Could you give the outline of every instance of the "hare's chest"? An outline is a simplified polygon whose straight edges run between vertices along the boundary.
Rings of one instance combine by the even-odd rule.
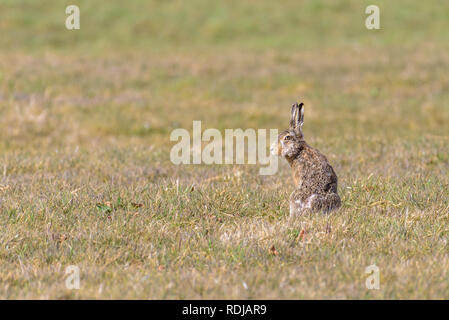
[[[307,187],[313,178],[314,172],[316,172],[313,167],[313,164],[310,163],[306,161],[299,161],[294,169],[293,173],[293,177],[295,184],[298,188],[302,188]]]

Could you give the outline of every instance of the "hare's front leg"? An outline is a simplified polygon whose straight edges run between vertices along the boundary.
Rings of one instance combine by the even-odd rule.
[[[302,205],[299,200],[295,201],[290,201],[290,217],[294,217],[302,214],[302,210],[303,212]]]
[[[296,190],[291,194],[290,199],[290,217],[301,215],[304,209],[304,205],[300,197],[299,190]]]

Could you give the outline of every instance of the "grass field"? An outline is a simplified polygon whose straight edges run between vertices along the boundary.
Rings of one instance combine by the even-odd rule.
[[[0,298],[81,299],[91,298],[172,299],[182,298],[357,299],[449,298],[449,4],[439,1],[375,1],[380,7],[381,30],[366,30],[364,8],[374,1],[285,1],[281,5],[271,1],[99,1],[35,1],[1,0],[0,13]],[[308,215],[292,219],[288,218],[288,198],[294,187],[287,162],[281,161],[277,175],[258,176],[259,165],[173,165],[170,160],[170,132],[176,128],[192,129],[192,120],[201,120],[204,128],[286,128],[291,104],[300,97],[306,104],[304,132],[307,141],[326,155],[338,174],[342,208],[331,216]],[[81,10],[81,30],[65,30],[65,6],[78,3]],[[81,268],[80,290],[67,290],[65,268],[71,265]],[[380,290],[367,290],[365,267],[374,264],[380,268]]]

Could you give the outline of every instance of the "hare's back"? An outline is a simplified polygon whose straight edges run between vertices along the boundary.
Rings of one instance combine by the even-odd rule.
[[[299,179],[301,183],[297,186],[309,191],[306,194],[334,192],[336,191],[337,177],[332,167],[327,160],[327,158],[316,149],[310,147],[310,149],[301,156],[300,167],[298,171],[301,173]]]

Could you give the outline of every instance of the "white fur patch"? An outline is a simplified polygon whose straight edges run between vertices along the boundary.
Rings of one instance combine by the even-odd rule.
[[[293,215],[299,214],[302,210],[307,209],[311,209],[313,200],[317,197],[317,194],[312,194],[311,196],[307,198],[306,202],[302,202],[301,200],[295,200],[294,202],[290,203],[290,213],[291,217]]]
[[[312,194],[307,200],[307,201],[303,207],[304,208],[311,208],[312,204],[312,202],[317,196],[316,194]]]

